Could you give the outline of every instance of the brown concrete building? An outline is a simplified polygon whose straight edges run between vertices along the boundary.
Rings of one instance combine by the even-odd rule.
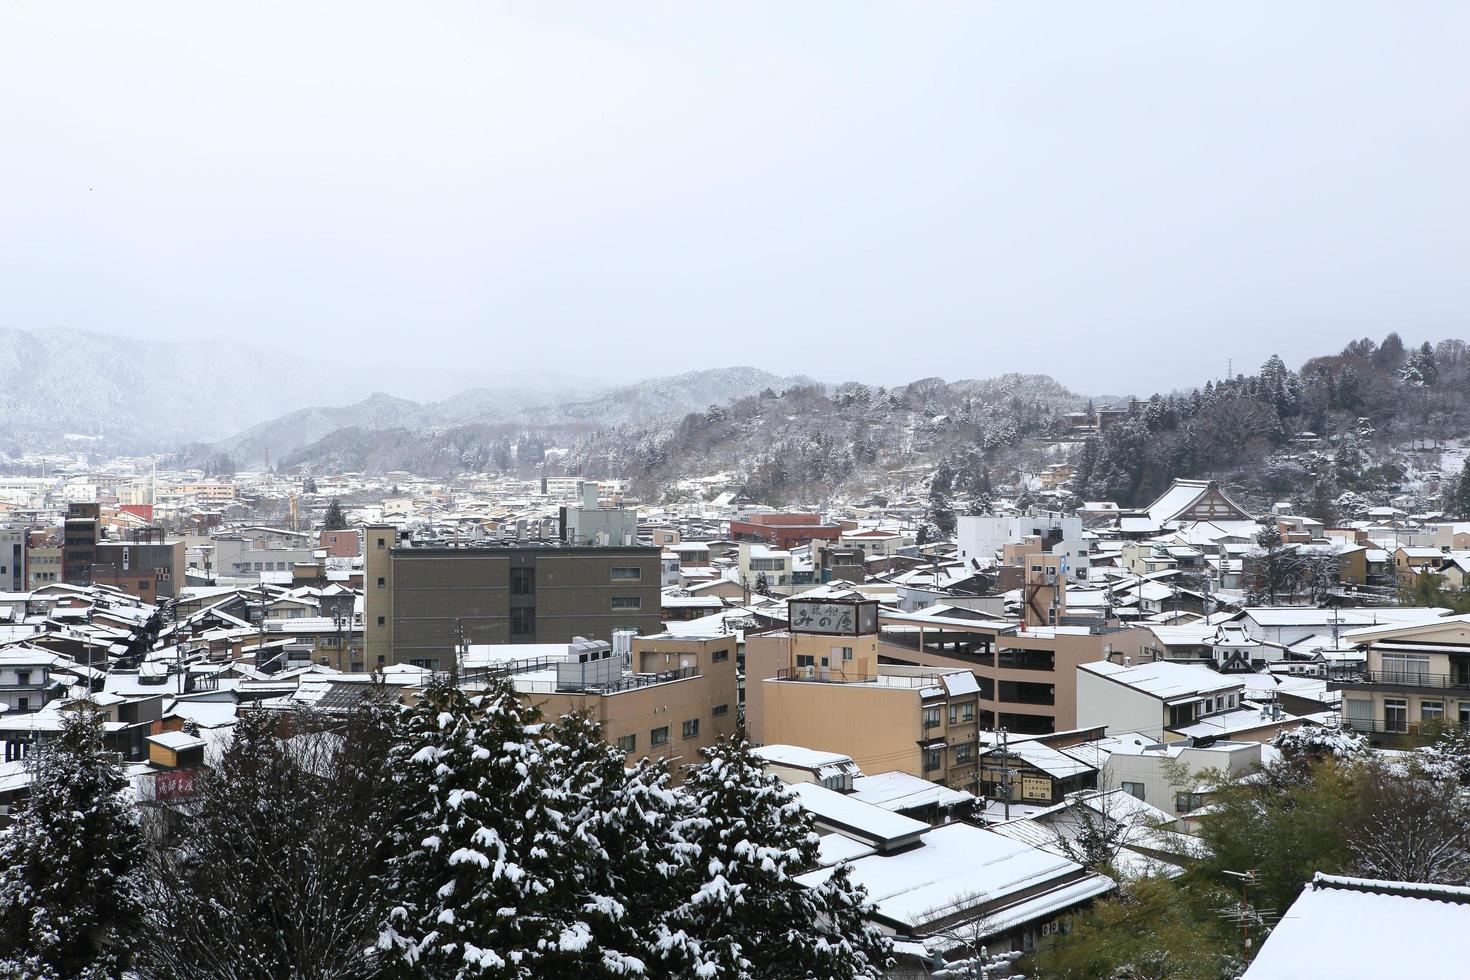
[[[578,637],[609,640],[615,631],[626,630],[645,635],[662,631],[660,596],[660,549],[642,547],[397,547],[396,530],[388,525],[365,528],[364,635],[366,668],[403,661],[439,670],[450,666],[457,644],[567,643]]]
[[[1147,631],[1117,626],[1024,626],[1014,622],[990,620],[982,612],[963,619],[960,610],[950,610],[948,615],[884,612],[878,654],[884,661],[938,669],[964,668],[973,672],[979,685],[979,712],[981,729],[1002,728],[1021,734],[1047,734],[1076,728],[1076,666],[1129,655],[1137,663],[1149,637]]]
[[[161,529],[148,529],[158,532],[151,536],[140,536],[137,540],[101,541],[95,545],[95,557],[89,576],[91,584],[108,585],[149,602],[160,602],[174,597],[183,583],[185,564],[185,546],[182,538],[171,540],[164,538]]]
[[[970,788],[978,782],[978,687],[972,674],[965,668],[945,669],[879,664],[878,603],[853,594],[851,598],[794,599],[790,604],[790,630],[746,638],[746,724],[755,742],[788,744],[850,756],[865,772],[900,771],[956,788]]]
[[[73,584],[85,585],[90,583],[92,566],[96,563],[96,551],[100,530],[100,506],[95,503],[70,503],[65,520],[62,558],[63,564],[63,581]]]
[[[357,557],[360,553],[360,543],[359,534],[356,529],[324,529],[319,532],[318,541],[318,547],[325,550],[329,557]]]
[[[700,749],[712,746],[720,737],[733,734],[737,725],[736,635],[684,636],[659,635],[634,638],[631,659],[632,672],[618,671],[601,680],[584,680],[584,675],[562,669],[553,676],[519,676],[515,688],[549,720],[581,711],[601,725],[605,739],[623,751],[630,765],[645,757],[667,762],[677,775],[680,767],[700,761]]]

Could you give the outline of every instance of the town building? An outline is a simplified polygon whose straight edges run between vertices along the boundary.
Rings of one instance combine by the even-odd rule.
[[[386,524],[365,528],[364,587],[364,640],[367,670],[390,663],[410,663],[434,669],[448,669],[458,648],[465,644],[570,643],[577,637],[610,640],[616,630],[648,635],[662,630],[660,594],[660,550],[652,547],[555,547],[543,546],[427,547],[399,546],[396,529]]]
[[[978,759],[979,686],[968,668],[939,669],[883,664],[879,657],[878,603],[848,590],[817,595],[806,593],[788,603],[789,629],[746,637],[746,725],[756,742],[790,744],[849,756],[865,771],[898,770],[955,788],[975,785]]]
[[[1386,624],[1345,632],[1342,638],[1365,654],[1365,668],[1360,677],[1328,681],[1329,689],[1342,691],[1342,720],[1346,727],[1383,739],[1435,731],[1442,726],[1470,726],[1470,615],[1421,618],[1419,622]]]
[[[818,513],[753,513],[730,522],[729,533],[731,538],[738,542],[750,541],[762,543],[778,550],[787,550],[816,541],[838,541],[842,533],[841,525],[824,522]]]

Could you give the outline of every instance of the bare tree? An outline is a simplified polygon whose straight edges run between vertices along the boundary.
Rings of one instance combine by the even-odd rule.
[[[1470,878],[1470,812],[1459,789],[1452,784],[1393,773],[1380,763],[1363,766],[1359,791],[1360,817],[1347,838],[1361,876],[1390,880],[1462,885]]]
[[[1024,980],[1023,976],[1013,973],[1014,964],[1022,955],[1021,951],[991,952],[990,945],[995,939],[996,928],[990,917],[981,913],[972,915],[966,914],[984,903],[984,897],[975,892],[961,897],[951,904],[931,910],[927,917],[938,924],[929,929],[926,945],[936,951],[934,961],[930,964],[933,976],[945,980]]]
[[[387,856],[382,823],[390,818],[393,789],[383,763],[394,732],[395,707],[371,697],[345,717],[306,712],[285,715],[261,709],[242,714],[231,745],[217,766],[204,774],[182,820],[161,828],[150,858],[153,914],[159,941],[148,945],[140,977],[221,978],[278,976],[332,980],[372,976],[377,968],[369,953],[379,925],[381,873]]]
[[[1070,799],[1068,808],[1061,814],[1055,815],[1048,827],[1056,847],[1064,856],[1093,872],[1111,875],[1115,873],[1117,858],[1135,829],[1129,818],[1127,805],[1118,791],[1107,788],[1075,794]]]

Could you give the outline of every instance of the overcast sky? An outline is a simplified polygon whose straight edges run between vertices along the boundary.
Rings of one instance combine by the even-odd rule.
[[[1193,3],[529,3],[86,3],[7,0],[0,8],[0,324],[24,328],[68,326],[133,335],[343,353],[348,360],[410,359],[503,372],[547,365],[610,382],[728,363],[883,382],[1041,370],[1087,393],[1143,391],[1197,383],[1279,352],[1293,365],[1355,337],[1399,330],[1409,341],[1470,334],[1470,3]]]

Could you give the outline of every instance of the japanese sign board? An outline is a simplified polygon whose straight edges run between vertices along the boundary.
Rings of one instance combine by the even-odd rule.
[[[790,631],[796,632],[851,636],[877,633],[877,602],[834,602],[793,600],[789,603]]]

